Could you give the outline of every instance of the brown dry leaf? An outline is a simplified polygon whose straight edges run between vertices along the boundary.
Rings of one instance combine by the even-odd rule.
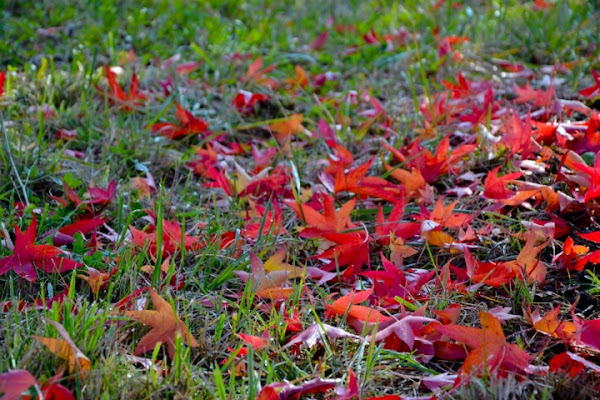
[[[58,339],[45,337],[32,336],[37,340],[46,346],[50,351],[63,360],[67,361],[70,373],[78,372],[81,378],[85,378],[88,374],[91,366],[91,362],[75,344],[63,326],[57,322],[49,320],[47,320],[58,332],[62,339]]]
[[[196,340],[187,330],[185,325],[174,312],[170,304],[154,291],[150,289],[151,298],[156,310],[130,311],[126,311],[125,315],[132,318],[141,323],[152,327],[152,330],[145,335],[140,341],[137,346],[134,353],[136,356],[144,353],[153,350],[157,343],[166,343],[168,347],[168,355],[172,361],[175,355],[175,341],[177,335],[181,335],[184,343],[191,347],[198,347],[199,343]]]
[[[251,273],[243,271],[235,271],[234,273],[240,277],[245,282],[252,287],[258,297],[265,299],[276,300],[285,300],[294,292],[294,288],[287,287],[287,280],[290,278],[301,276],[303,271],[301,268],[294,267],[283,262],[285,254],[285,247],[276,253],[268,260],[264,263],[254,254],[250,252],[251,269]]]

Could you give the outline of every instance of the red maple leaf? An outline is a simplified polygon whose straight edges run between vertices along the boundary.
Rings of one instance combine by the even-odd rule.
[[[192,113],[182,107],[178,104],[176,104],[176,117],[180,124],[161,122],[153,124],[151,128],[152,132],[159,135],[167,137],[172,140],[184,136],[195,134],[201,134],[207,131],[208,127],[208,123],[201,118],[194,117]]]
[[[88,191],[90,195],[91,199],[86,201],[87,204],[91,204],[108,205],[112,200],[115,196],[116,192],[116,182],[113,178],[106,189],[102,189],[98,187],[88,187]]]
[[[232,105],[242,114],[250,114],[258,103],[268,100],[270,96],[260,93],[254,93],[244,90],[240,90],[237,94],[232,101]]]
[[[391,202],[396,202],[399,198],[404,196],[404,188],[395,185],[379,177],[365,177],[374,160],[374,157],[367,162],[355,168],[345,172],[343,168],[338,168],[335,177],[334,190],[336,194],[343,191],[349,191],[364,197],[369,196],[382,199]]]
[[[167,220],[163,220],[162,225],[162,249],[163,257],[172,255],[182,247],[189,251],[195,248],[198,244],[199,239],[195,236],[190,236],[184,232],[178,222],[171,222]],[[139,247],[143,247],[147,245],[149,254],[154,257],[157,255],[157,248],[158,244],[157,237],[156,226],[152,225],[145,230],[147,231],[142,231],[130,226],[130,230],[132,235],[132,242]]]
[[[428,183],[432,183],[438,180],[440,176],[457,169],[458,162],[466,155],[473,151],[477,145],[460,145],[450,152],[450,136],[445,136],[438,144],[434,155],[428,149],[423,147],[420,140],[416,140],[407,146],[399,150],[383,144],[385,148],[390,151],[397,160],[411,169],[411,174],[415,177],[408,179],[411,183],[415,184],[419,178],[413,171],[413,168],[417,168],[424,180]]]
[[[517,172],[498,177],[498,173],[500,169],[500,165],[488,173],[484,186],[484,190],[483,195],[485,198],[499,200],[507,199],[514,196],[515,193],[506,188],[507,184],[523,175],[523,172]]]
[[[491,314],[486,312],[480,312],[481,328],[466,327],[452,324],[436,326],[438,331],[456,341],[465,344],[470,350],[460,370],[462,376],[467,376],[473,373],[481,374],[485,368],[489,372],[510,371],[523,372],[528,366],[533,357],[515,344],[507,343],[499,320]]]
[[[502,138],[502,142],[509,151],[509,156],[512,156],[516,154],[521,154],[522,159],[527,159],[538,146],[532,141],[533,130],[532,129],[531,116],[529,113],[525,121],[522,121],[516,112],[512,112],[512,116],[506,120],[504,126],[505,132]]]
[[[336,243],[336,245],[320,254],[315,255],[309,258],[318,259],[328,259],[332,261],[321,269],[326,271],[332,271],[338,266],[351,266],[341,274],[343,279],[349,280],[353,280],[356,272],[364,265],[370,265],[369,244],[369,237],[363,232],[357,233],[327,233],[322,235],[322,237],[332,242]]]
[[[0,275],[7,274],[11,269],[20,276],[31,282],[35,282],[37,278],[36,268],[44,271],[48,273],[60,273],[78,268],[81,264],[71,259],[58,256],[65,253],[57,247],[46,245],[35,245],[35,240],[37,229],[37,221],[35,216],[24,234],[19,227],[15,226],[16,231],[15,233],[16,241],[13,254],[0,259]]]
[[[360,274],[372,280],[373,284],[374,295],[389,304],[394,305],[398,304],[396,297],[404,299],[411,299],[418,298],[422,287],[435,276],[435,272],[431,271],[413,276],[407,271],[406,273],[391,262],[381,254],[383,270],[366,271]]]
[[[326,233],[342,232],[347,229],[351,229],[355,227],[350,220],[350,215],[354,208],[356,203],[354,199],[347,202],[337,212],[335,208],[333,196],[322,194],[323,214],[319,213],[316,209],[306,204],[298,204],[293,200],[288,200],[284,202],[293,209],[297,213],[300,218],[304,219],[308,227],[303,229],[300,235],[301,237],[310,238],[319,237]]]
[[[383,245],[389,245],[391,238],[401,238],[404,240],[411,238],[419,234],[421,229],[421,224],[417,222],[403,222],[402,220],[404,213],[404,200],[398,200],[392,209],[390,214],[386,220],[384,216],[382,207],[380,205],[376,219],[375,233],[377,237],[378,242]]]
[[[442,80],[442,84],[448,89],[452,90],[452,96],[454,99],[467,98],[471,97],[471,88],[472,84],[463,76],[462,72],[458,71],[457,78],[458,83],[456,84],[449,81]]]
[[[93,231],[100,226],[102,226],[107,219],[93,218],[88,218],[86,219],[81,219],[71,224],[65,226],[59,229],[60,233],[70,236],[74,236],[78,232],[85,235]]]
[[[137,74],[133,73],[132,79],[128,93],[125,93],[119,84],[116,75],[107,64],[105,67],[105,72],[109,85],[109,92],[99,88],[96,89],[107,95],[111,103],[119,105],[123,109],[128,110],[132,110],[138,107],[141,102],[147,99],[147,95],[139,90],[139,82]]]
[[[592,362],[576,354],[566,351],[568,352],[561,353],[553,357],[549,362],[549,368],[550,372],[568,374],[571,379],[573,379],[580,374],[586,369],[593,371],[597,374],[600,373],[600,367]]]
[[[542,89],[533,89],[528,82],[524,87],[515,86],[514,90],[518,97],[513,102],[520,103],[528,103],[532,101],[534,102],[534,107],[545,107],[549,106],[553,99],[555,94],[555,89],[554,84],[550,86],[546,92]]]
[[[594,80],[595,81],[594,85],[591,86],[581,90],[579,93],[580,95],[585,97],[589,99],[598,96],[600,93],[600,72],[597,72],[592,70],[591,72]]]

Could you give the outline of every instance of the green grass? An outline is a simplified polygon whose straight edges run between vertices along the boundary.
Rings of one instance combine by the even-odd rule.
[[[63,180],[82,197],[90,185],[105,188],[112,179],[117,180],[117,195],[101,214],[116,237],[91,253],[81,237],[67,248],[75,260],[98,270],[116,271],[105,288],[95,295],[77,273],[41,274],[37,283],[29,283],[13,273],[0,276],[0,301],[12,301],[0,313],[0,371],[25,368],[44,384],[64,364],[32,336],[58,336],[45,320],[59,321],[93,365],[88,377],[65,376],[60,381],[80,398],[254,398],[264,385],[287,380],[298,384],[317,377],[347,380],[349,367],[356,373],[363,398],[394,393],[413,395],[429,393],[418,385],[423,376],[458,369],[456,364],[434,361],[427,364],[411,353],[397,353],[373,342],[333,339],[295,354],[279,350],[289,339],[282,307],[266,310],[250,285],[244,285],[234,271],[249,271],[249,252],[264,260],[285,244],[289,263],[299,267],[315,265],[318,242],[297,237],[297,215],[284,206],[282,213],[286,234],[267,233],[252,241],[241,236],[250,207],[247,197],[227,197],[185,166],[197,157],[195,149],[209,141],[195,136],[173,141],[152,134],[149,126],[158,121],[175,121],[175,101],[209,122],[212,132],[223,133],[229,142],[244,143],[257,139],[268,148],[278,143],[259,127],[295,113],[303,113],[305,127],[315,133],[321,117],[331,124],[349,118],[351,122],[338,133],[341,141],[361,163],[369,159],[381,129],[360,130],[363,108],[343,102],[348,90],[368,91],[383,103],[398,133],[388,138],[398,147],[416,135],[422,116],[418,111],[421,100],[443,90],[442,80],[455,80],[458,70],[475,80],[503,79],[496,66],[497,59],[520,62],[535,70],[556,63],[573,63],[572,73],[562,76],[561,97],[568,98],[589,83],[589,69],[598,68],[597,29],[599,14],[592,1],[558,1],[551,10],[535,10],[531,2],[468,2],[454,11],[451,0],[436,12],[422,1],[161,1],[0,1],[0,68],[8,72],[6,94],[1,98],[0,193],[2,237],[14,237],[14,225],[26,229],[35,211],[38,219],[38,243],[53,243],[45,234],[69,224],[85,213],[84,207],[62,206],[50,196],[63,197]],[[148,328],[112,310],[115,303],[146,285],[160,290],[202,346],[194,350],[178,342],[175,360],[169,361],[162,346],[142,356],[150,359],[150,369],[129,358]],[[554,301],[570,301],[562,292],[549,299],[521,281],[506,291],[490,289],[481,296],[432,291],[427,314],[456,302],[473,310],[459,322],[476,325],[478,311],[499,304],[513,306],[513,313]],[[567,392],[570,384],[588,389],[597,383],[593,377],[568,382],[550,375],[527,381],[482,379],[447,394],[451,398],[507,398],[506,392],[534,398],[549,398]],[[158,238],[162,238],[162,220],[178,222],[190,235],[200,235],[206,244],[194,250],[179,250],[172,256],[166,276],[160,273],[162,258],[127,241],[130,225],[142,230],[152,209],[156,211]],[[335,72],[340,77],[319,89],[309,88],[296,92],[272,91],[242,80],[250,61],[230,61],[233,54],[262,56],[266,65],[279,65],[270,75],[282,81],[293,76],[296,64],[312,75]],[[291,283],[294,290],[285,308],[300,311],[303,329],[319,320],[352,331],[345,318],[324,319],[326,296],[352,287],[339,283],[318,284],[302,276]],[[285,165],[294,170],[301,190],[314,189],[329,149],[320,138],[306,138],[309,147],[278,155],[272,166]],[[140,77],[141,87],[153,93],[153,98],[135,111],[119,110],[97,88],[107,88],[103,65],[120,65],[125,72],[118,78],[126,91],[134,71]],[[183,61],[200,61],[200,67],[181,79],[186,81],[168,97],[163,95],[159,82],[174,74],[160,64],[177,53]],[[249,116],[238,113],[230,103],[240,88],[271,95],[270,105]],[[420,245],[409,265],[436,271],[455,256],[443,249]],[[440,60],[433,29],[439,27],[440,36],[467,36],[470,41],[457,46],[464,61]],[[267,329],[272,337],[268,348],[237,359],[232,355],[244,346],[237,334],[261,335]],[[386,45],[367,46],[362,36],[373,28],[380,36],[404,28],[409,33],[404,43],[388,50]],[[522,230],[520,215],[478,214],[475,224],[494,223],[507,235]],[[341,34],[333,30],[321,51],[306,48],[334,17],[336,25],[352,25],[356,31]],[[520,242],[509,238],[499,251],[489,242],[478,251],[480,258],[518,255]],[[376,210],[360,198],[351,218],[373,232]],[[19,309],[18,302],[50,297],[68,288],[68,297],[46,309]],[[130,186],[130,180],[150,173],[159,189],[147,198]],[[530,340],[534,333],[522,318],[510,328],[519,340]],[[78,136],[73,142],[55,139],[59,129],[74,129]],[[223,249],[210,240],[232,232],[234,244]],[[234,160],[250,171],[255,166],[248,153]],[[182,289],[166,289],[172,277],[186,277]],[[475,154],[472,166],[489,165],[485,154]],[[480,211],[476,201],[456,206],[470,212]],[[440,138],[434,138],[423,145],[435,152]],[[43,116],[44,104],[56,110],[53,118]],[[595,297],[599,281],[593,276],[590,293]],[[252,222],[264,226],[267,217],[254,216]],[[154,267],[152,275],[139,270],[144,264]],[[406,303],[410,312],[426,302]],[[406,206],[411,213],[421,211],[417,203]],[[343,105],[320,101],[329,95]],[[376,176],[389,177],[378,163]],[[242,365],[255,373],[233,372]],[[449,185],[451,181],[436,183],[435,191]],[[13,254],[4,244],[0,256]],[[135,61],[128,61],[128,51],[135,52]],[[380,248],[373,247],[372,256],[378,258]],[[220,158],[232,168],[232,158]],[[291,182],[296,198],[302,195]],[[72,151],[83,152],[81,160]],[[438,135],[447,133],[440,125]]]

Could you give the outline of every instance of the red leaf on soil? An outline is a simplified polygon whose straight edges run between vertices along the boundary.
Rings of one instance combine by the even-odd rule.
[[[36,268],[44,271],[48,273],[59,273],[69,271],[79,267],[81,264],[65,257],[58,257],[65,252],[56,247],[48,245],[36,245],[35,240],[37,229],[37,222],[35,214],[26,232],[22,232],[19,227],[15,226],[16,231],[15,234],[16,240],[13,254],[0,259],[0,275],[7,274],[11,269],[20,276],[31,282],[35,282],[37,278]]]
[[[596,350],[600,350],[600,319],[596,319],[595,320],[583,321],[581,322],[575,321],[577,326],[578,324],[577,334],[580,341],[596,349]]]
[[[257,397],[256,400],[280,400],[279,394],[277,392],[273,387],[267,386],[266,386],[259,392]]]
[[[324,118],[321,118],[318,125],[318,133],[322,139],[326,142],[329,147],[334,148],[336,147],[337,139],[337,135],[335,131],[327,122]]]
[[[386,327],[378,331],[375,337],[375,342],[385,341],[389,336],[394,335],[404,343],[406,344],[411,352],[414,348],[415,340],[418,333],[424,323],[430,323],[435,321],[434,319],[418,316],[408,315],[397,320],[389,319],[393,321]]]
[[[339,400],[346,400],[357,399],[359,395],[359,389],[355,374],[349,367],[348,372],[348,382],[346,387],[342,387],[338,386],[334,390],[337,396],[336,398]]]
[[[71,391],[60,383],[63,378],[63,372],[61,372],[56,375],[48,379],[41,388],[41,390],[44,399],[51,400],[75,400],[75,397]],[[29,398],[25,397],[21,400],[29,400]]]
[[[295,385],[288,383],[274,384],[281,390],[279,393],[279,400],[296,400],[306,395],[316,393],[324,393],[338,386],[339,380],[316,378],[297,385]]]
[[[238,335],[242,341],[252,348],[252,349],[260,351],[268,347],[270,339],[270,335],[268,330],[265,330],[262,337],[240,333]]]
[[[539,148],[532,140],[533,133],[530,114],[529,113],[525,121],[522,121],[517,113],[513,111],[510,117],[504,121],[504,129],[505,133],[502,137],[502,142],[509,151],[509,157],[519,154],[525,159],[529,158],[533,151]]]
[[[395,202],[400,198],[404,197],[405,188],[397,186],[379,177],[367,177],[365,176],[369,170],[374,160],[374,157],[365,163],[347,172],[342,168],[338,168],[335,175],[334,192],[337,193],[344,191],[349,191],[359,195],[364,198],[368,196],[382,199],[391,202]]]
[[[563,251],[555,256],[553,259],[553,263],[557,263],[568,270],[574,270],[581,271],[587,263],[587,259],[583,256],[589,252],[589,248],[586,246],[574,244],[574,240],[570,237],[568,237],[563,244]],[[599,232],[595,232],[588,234],[592,237]],[[587,234],[580,234],[583,237]]]
[[[313,259],[328,259],[332,261],[322,269],[326,271],[331,271],[336,268],[336,264],[339,266],[351,266],[342,275],[342,279],[353,281],[355,277],[354,276],[362,266],[370,264],[369,241],[369,237],[363,232],[357,233],[329,233],[321,235],[323,238],[335,243],[335,246],[321,253],[310,257]]]
[[[582,237],[582,238],[595,243],[600,243],[600,231],[594,231],[596,232],[582,233],[578,233],[579,236]]]

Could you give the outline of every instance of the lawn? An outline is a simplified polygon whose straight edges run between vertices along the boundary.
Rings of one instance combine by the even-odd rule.
[[[600,229],[600,55],[597,30],[600,11],[595,1],[350,1],[280,0],[134,1],[0,0],[0,354],[0,395],[2,399],[140,398],[289,400],[294,399],[595,399],[600,388]]]

